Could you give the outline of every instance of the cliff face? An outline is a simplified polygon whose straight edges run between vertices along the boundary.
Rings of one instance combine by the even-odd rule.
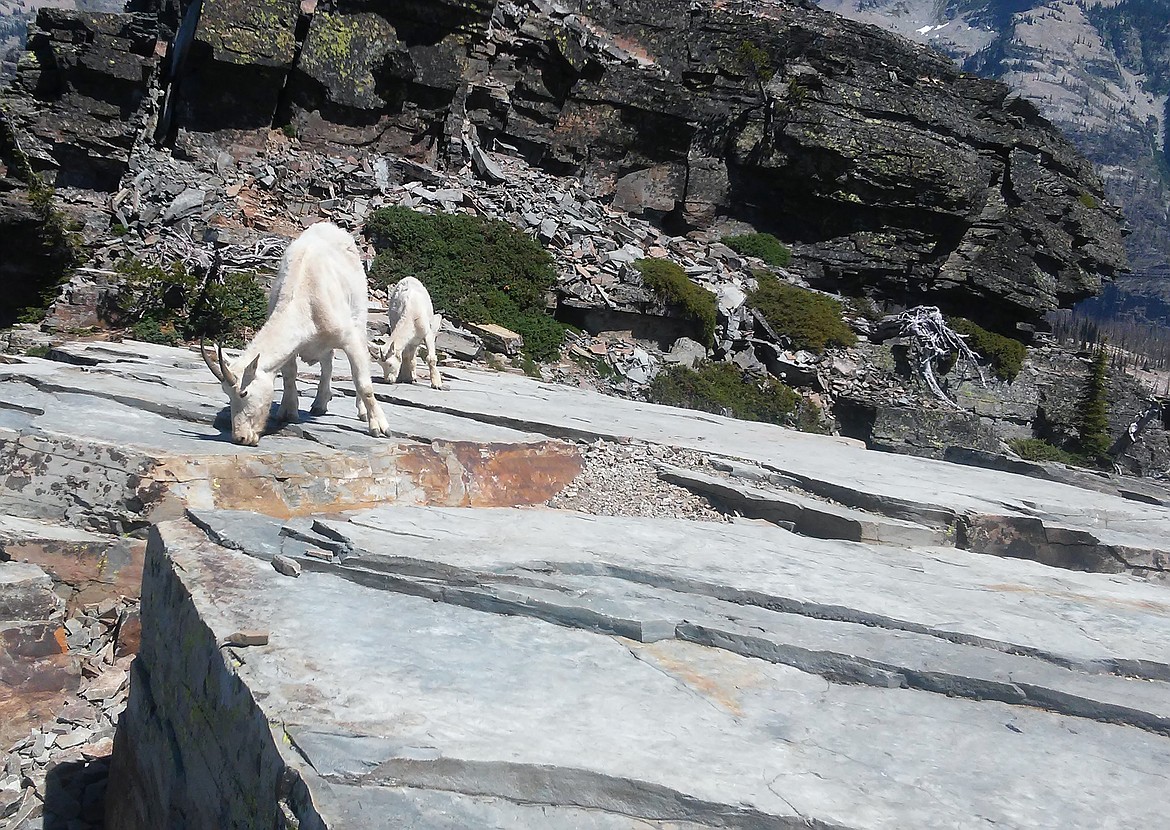
[[[1121,280],[1126,314],[1135,312],[1154,322],[1170,317],[1170,232],[1166,220],[1170,206],[1170,150],[1166,132],[1170,87],[1170,0],[1053,1],[955,0],[940,4],[929,0],[820,0],[823,8],[891,30],[944,52],[969,70],[1002,80],[1032,102],[1071,138],[1077,148],[1099,167],[1109,196],[1123,208],[1132,231],[1126,246],[1135,273]]]
[[[609,2],[334,2],[208,0],[189,6],[170,47],[153,46],[178,10],[170,6],[121,16],[43,14],[6,103],[29,136],[33,162],[60,184],[115,190],[133,144],[143,136],[289,125],[308,147],[360,146],[438,166],[461,162],[472,141],[509,147],[552,172],[575,174],[622,209],[656,218],[675,231],[707,226],[723,217],[744,218],[794,244],[799,268],[814,284],[911,303],[936,302],[1004,330],[1097,292],[1125,263],[1116,217],[1091,166],[1032,107],[1010,100],[1005,86],[959,73],[946,59],[877,30],[798,3],[702,6],[677,0]]]
[[[123,0],[0,0],[0,87],[10,81],[15,74],[18,60],[25,47],[27,30],[40,8],[47,8],[96,12],[119,12],[127,5]]]

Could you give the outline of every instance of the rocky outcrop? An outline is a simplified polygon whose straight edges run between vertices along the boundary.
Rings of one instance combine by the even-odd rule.
[[[20,145],[16,128],[6,112],[0,108],[0,225],[4,238],[4,255],[0,262],[0,278],[8,287],[0,301],[0,327],[12,325],[28,307],[42,307],[50,300],[57,284],[67,278],[76,262],[76,253],[51,199],[51,192],[40,183]]]
[[[154,101],[148,94],[156,66],[157,23],[152,15],[128,14],[75,13],[46,9],[39,13],[12,87],[4,92],[0,102],[20,129],[24,149],[34,170],[58,187],[73,187],[107,191],[114,189],[125,172],[131,149],[142,135]]]
[[[1120,827],[1158,821],[1170,672],[1163,639],[1170,633],[1163,588],[946,550],[813,540],[761,523],[716,524],[536,511],[424,509],[391,506],[318,522],[316,540],[344,541],[345,555],[313,560],[278,522],[256,514],[202,511],[152,529],[143,594],[143,643],[114,750],[106,824],[130,830],[172,826],[373,830],[398,819],[416,827],[609,828],[664,824],[692,828],[876,828],[963,825],[975,813],[1007,826],[1099,827],[1103,801]],[[305,566],[299,579],[280,574],[268,563],[276,549]]]
[[[931,0],[820,0],[821,7],[863,22],[875,24],[946,53],[968,70],[1002,80],[1038,107],[1100,169],[1108,196],[1122,206],[1132,233],[1125,242],[1135,274],[1119,281],[1122,308],[1090,305],[1085,312],[1101,320],[1125,319],[1135,314],[1157,325],[1165,321],[1170,295],[1165,285],[1170,268],[1170,237],[1164,220],[1170,200],[1170,181],[1166,174],[1167,147],[1165,142],[1170,86],[1170,38],[1165,26],[1170,10],[1167,0],[1123,0],[1101,4],[1090,0],[1031,0],[1024,2],[937,3]]]
[[[1115,215],[1090,167],[1032,108],[1008,100],[1006,87],[958,73],[944,60],[867,27],[794,3],[697,6],[616,2],[590,5],[525,3],[351,4],[235,3],[224,0],[193,5],[169,48],[166,100],[156,134],[287,125],[307,147],[369,149],[439,166],[461,163],[493,143],[557,173],[576,173],[593,195],[675,230],[709,226],[722,217],[744,218],[794,244],[799,272],[822,287],[912,304],[923,301],[966,307],[987,326],[1004,330],[1093,293],[1125,264]],[[151,17],[44,16],[29,48],[48,69],[27,66],[17,81],[18,98],[40,102],[24,128],[39,139],[36,158],[62,182],[113,188],[134,134],[150,127]],[[86,82],[102,61],[111,62],[109,95],[86,101]],[[110,120],[111,106],[130,119],[133,127]]]

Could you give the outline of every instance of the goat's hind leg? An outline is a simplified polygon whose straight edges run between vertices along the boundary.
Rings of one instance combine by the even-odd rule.
[[[358,416],[367,422],[369,433],[376,437],[386,437],[390,431],[389,423],[374,395],[370,372],[370,361],[364,332],[356,333],[342,346],[349,361],[357,395]]]
[[[327,350],[320,359],[320,373],[317,391],[310,411],[314,415],[321,415],[326,414],[329,401],[332,396],[331,385],[332,363],[333,354],[332,350]]]
[[[281,371],[283,382],[283,393],[280,405],[277,412],[277,421],[282,422],[296,423],[299,419],[299,395],[297,387],[297,360],[295,355],[282,366]]]
[[[430,384],[434,389],[442,389],[442,380],[437,365],[437,355],[435,343],[435,332],[429,328],[425,336],[425,344],[427,351],[427,362],[429,370]]]

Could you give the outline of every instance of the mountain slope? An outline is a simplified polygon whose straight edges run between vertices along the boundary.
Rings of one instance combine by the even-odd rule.
[[[295,0],[266,0],[263,5],[225,0],[190,14],[176,37],[176,61],[156,120],[147,99],[161,21],[154,15],[41,15],[17,80],[0,99],[13,115],[32,165],[59,186],[118,192],[140,132],[152,122],[159,137],[283,127],[314,149],[363,147],[436,167],[463,165],[465,148],[475,140],[505,145],[553,174],[582,176],[597,196],[625,212],[655,217],[674,235],[711,227],[724,220],[746,220],[791,244],[795,270],[816,286],[904,305],[929,304],[971,317],[986,328],[1010,333],[1038,324],[1047,312],[1096,294],[1126,264],[1116,217],[1091,166],[1027,101],[1011,100],[1004,85],[958,72],[946,58],[872,28],[797,2],[691,5],[685,0],[572,0],[554,6],[475,2],[353,5],[306,14]]]

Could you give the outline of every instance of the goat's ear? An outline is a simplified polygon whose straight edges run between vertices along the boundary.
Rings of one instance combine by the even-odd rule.
[[[244,390],[251,384],[255,377],[258,368],[258,364],[260,355],[258,353],[249,364],[244,369],[239,382],[236,386],[237,389]]]

